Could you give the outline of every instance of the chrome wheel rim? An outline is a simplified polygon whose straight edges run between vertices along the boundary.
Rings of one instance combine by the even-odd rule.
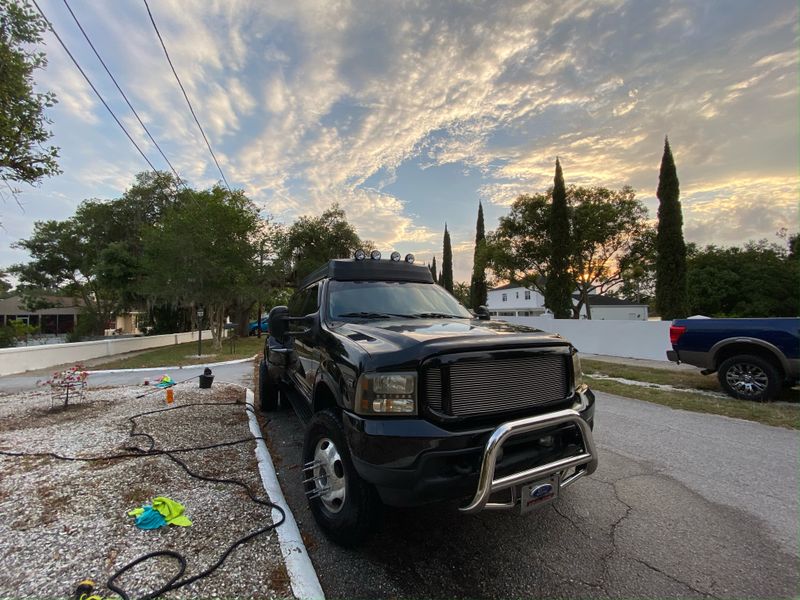
[[[346,478],[343,461],[333,441],[328,438],[321,438],[316,445],[314,455],[313,481],[314,487],[313,493],[320,499],[326,509],[332,513],[337,513],[342,510],[346,496]]]
[[[761,368],[756,365],[749,363],[738,363],[729,368],[725,375],[726,381],[731,388],[739,394],[746,397],[755,397],[761,395],[766,391],[768,384],[768,376]]]

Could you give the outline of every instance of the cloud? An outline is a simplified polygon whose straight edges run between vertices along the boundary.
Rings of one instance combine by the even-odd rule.
[[[784,227],[791,232],[797,232],[800,221],[800,208],[798,204],[798,180],[792,177],[774,177],[770,178],[745,178],[703,183],[683,191],[682,203],[684,222],[684,231],[686,239],[700,244],[741,245],[750,240],[764,238],[774,241],[774,234]]]
[[[51,91],[55,93],[58,101],[57,107],[51,111],[56,115],[61,112],[66,112],[66,117],[73,117],[83,124],[96,125],[101,121],[96,113],[97,110],[105,111],[99,102],[84,78],[74,67],[70,60],[58,45],[53,37],[48,45],[56,50],[48,55],[48,65],[40,78],[40,82],[37,88],[43,91]]]

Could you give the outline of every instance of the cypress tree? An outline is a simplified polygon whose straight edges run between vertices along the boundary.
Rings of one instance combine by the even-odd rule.
[[[553,194],[549,220],[549,234],[551,245],[550,267],[547,276],[544,298],[545,304],[553,313],[556,319],[570,318],[572,314],[572,293],[575,286],[569,270],[570,238],[570,227],[565,185],[561,166],[557,157],[556,164]]]
[[[472,308],[475,309],[482,305],[487,305],[486,262],[486,248],[485,235],[484,216],[481,203],[479,201],[479,207],[476,228],[476,233],[473,263],[473,270],[470,288],[470,303]]]
[[[453,293],[453,274],[452,251],[450,235],[446,224],[445,226],[443,244],[443,261],[441,279],[442,277],[442,285],[448,292]]]
[[[661,163],[657,193],[659,201],[656,243],[656,295],[655,299],[656,309],[662,319],[669,320],[686,316],[687,310],[687,284],[686,245],[683,237],[682,228],[683,223],[681,205],[679,199],[679,184],[676,168],[669,143],[665,136],[664,152]]]
[[[433,280],[438,283],[437,268],[436,262],[436,258],[434,255],[430,268]]]

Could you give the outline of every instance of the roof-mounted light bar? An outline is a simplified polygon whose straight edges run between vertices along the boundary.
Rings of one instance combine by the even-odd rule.
[[[363,249],[359,249],[354,252],[354,259],[357,261],[361,261],[366,260],[367,254]],[[372,250],[368,256],[373,260],[381,260],[381,252],[378,250]],[[397,251],[393,251],[390,256],[391,261],[396,262],[400,262],[401,258],[401,254]],[[405,255],[404,259],[406,263],[413,264],[415,260],[414,255],[409,253]]]

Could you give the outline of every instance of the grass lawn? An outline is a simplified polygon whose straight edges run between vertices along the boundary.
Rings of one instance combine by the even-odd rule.
[[[179,366],[217,362],[250,357],[256,354],[262,350],[266,337],[260,339],[255,336],[244,338],[237,338],[235,345],[235,351],[232,351],[230,341],[224,341],[221,351],[215,351],[212,346],[212,341],[204,339],[202,343],[202,358],[197,357],[197,342],[161,347],[105,362],[93,368],[102,369],[116,369]]]
[[[657,369],[582,359],[581,363],[587,381],[593,389],[686,410],[716,414],[759,422],[770,425],[800,429],[800,392],[795,389],[785,389],[776,403],[759,403],[731,398],[727,396],[719,398],[697,393],[659,389],[594,378],[592,374],[676,387],[691,390],[713,391],[723,394],[715,375],[704,376],[699,373]]]

